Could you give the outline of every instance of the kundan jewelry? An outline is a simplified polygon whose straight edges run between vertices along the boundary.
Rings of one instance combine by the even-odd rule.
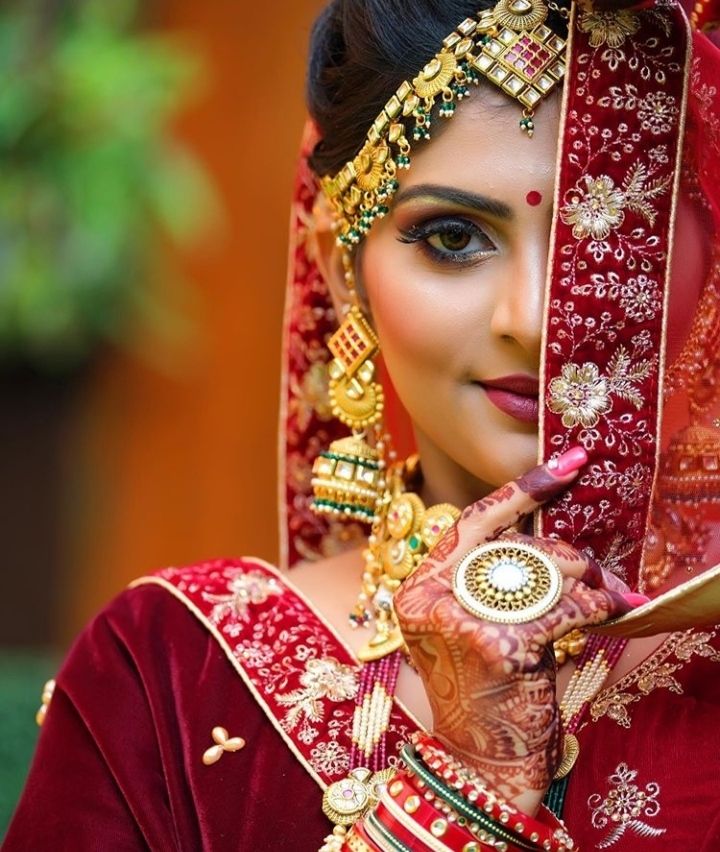
[[[453,593],[460,604],[476,617],[490,621],[504,623],[522,623],[534,620],[548,612],[558,601],[562,593],[562,574],[551,558],[537,548],[527,544],[500,540],[487,543],[473,549],[460,560],[453,575]]]
[[[339,243],[349,249],[357,245],[375,221],[387,215],[389,201],[398,189],[397,172],[411,166],[411,143],[430,139],[433,111],[439,101],[438,115],[443,118],[453,117],[458,102],[469,96],[471,87],[484,77],[524,107],[519,127],[530,136],[534,135],[534,109],[564,80],[566,44],[565,36],[548,25],[550,10],[567,19],[569,11],[555,2],[545,3],[540,0],[499,0],[495,7],[465,20],[444,40],[442,48],[413,80],[402,83],[370,128],[363,148],[336,176],[322,178],[322,186],[336,213]]]

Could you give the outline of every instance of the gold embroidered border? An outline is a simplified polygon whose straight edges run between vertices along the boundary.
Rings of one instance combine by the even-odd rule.
[[[216,640],[232,665],[238,673],[261,709],[285,742],[288,747],[301,764],[324,792],[327,786],[298,749],[292,739],[279,723],[278,719],[274,716],[263,697],[253,683],[219,631],[197,606],[170,582],[160,577],[146,576],[132,582],[129,588],[136,588],[143,585],[156,585],[163,588],[186,606],[212,635]]]
[[[601,692],[590,707],[590,717],[594,723],[606,715],[622,727],[630,728],[632,721],[629,708],[657,689],[664,688],[678,694],[683,694],[682,686],[675,676],[695,655],[720,663],[720,651],[716,650],[711,643],[717,636],[719,627],[705,631],[691,630],[673,633],[643,662],[629,672],[617,682]]]
[[[247,673],[218,629],[197,606],[169,581],[157,576],[144,576],[130,583],[129,588],[134,588],[144,585],[156,585],[163,588],[184,604],[207,629],[216,640],[232,665],[238,673],[261,709],[302,765],[324,791],[327,785],[298,749],[291,737],[284,729],[257,688],[252,682]],[[309,601],[302,592],[298,590],[276,566],[254,557],[239,557],[238,562],[247,567],[258,566],[266,570],[280,581],[283,586],[298,598],[326,629],[334,642],[344,650],[356,665],[360,664],[350,648]],[[394,697],[393,703],[418,730],[424,730],[424,726],[405,706],[398,698]]]
[[[546,271],[542,327],[539,372],[539,384],[541,391],[537,457],[538,464],[545,463],[545,422],[546,354],[548,343],[550,305],[557,248],[557,230],[561,200],[561,177],[563,166],[563,147],[571,85],[567,82],[562,88],[561,114],[558,135],[558,150],[556,163],[553,208],[553,214],[549,244],[548,263]],[[575,45],[575,28],[577,12],[577,4],[572,2],[568,27],[568,36],[566,44],[566,64],[568,68],[572,67],[572,61]],[[541,506],[534,512],[534,530],[536,536],[543,536],[543,507]]]
[[[675,248],[675,230],[682,172],[682,161],[686,131],[687,113],[690,88],[690,75],[692,64],[692,51],[693,39],[688,18],[683,14],[686,32],[686,46],[683,76],[683,92],[678,127],[679,143],[676,147],[674,184],[668,229],[668,248],[664,286],[664,299],[659,357],[656,423],[656,441],[661,442],[664,413],[664,395],[665,377],[667,366],[665,362],[667,353],[667,328],[668,324],[673,257]],[[654,506],[655,494],[661,461],[661,451],[659,447],[655,454],[651,495],[649,500],[643,529],[647,531]],[[642,578],[642,567],[644,563],[648,545],[648,538],[646,534],[643,546],[637,575]]]

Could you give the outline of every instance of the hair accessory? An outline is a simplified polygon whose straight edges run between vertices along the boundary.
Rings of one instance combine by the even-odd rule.
[[[499,0],[496,6],[462,22],[444,41],[442,49],[411,82],[403,82],[370,128],[364,148],[336,176],[322,178],[322,187],[332,204],[337,217],[340,244],[351,247],[359,243],[375,221],[389,213],[388,203],[399,187],[397,172],[410,166],[411,141],[430,140],[434,106],[441,101],[438,112],[441,118],[452,118],[458,102],[469,95],[471,86],[485,78],[521,104],[524,109],[519,127],[531,137],[534,130],[534,110],[561,82],[565,74],[566,40],[545,23],[551,8],[565,18],[569,11],[553,1],[546,5],[542,0]]]
[[[473,548],[459,563],[455,570],[453,578],[453,592],[459,603],[467,610],[479,618],[495,622],[508,623],[524,623],[538,618],[550,610],[558,601],[562,593],[563,576],[556,564],[544,553],[536,547],[527,544],[498,540]]]

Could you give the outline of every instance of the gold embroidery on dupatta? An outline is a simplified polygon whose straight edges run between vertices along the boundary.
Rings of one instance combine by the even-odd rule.
[[[617,843],[626,832],[630,831],[641,837],[658,837],[666,833],[667,829],[650,826],[643,818],[651,818],[657,816],[661,809],[657,798],[660,792],[660,785],[656,782],[650,782],[642,789],[634,782],[638,775],[638,771],[630,769],[626,763],[620,763],[608,780],[611,788],[604,799],[601,794],[594,794],[590,796],[587,803],[592,812],[591,821],[594,828],[603,829],[610,827],[609,833],[595,846],[599,849],[605,849]]]
[[[720,662],[720,653],[710,644],[717,634],[717,629],[698,633],[691,630],[671,634],[665,642],[645,661],[626,675],[616,683],[602,691],[590,708],[591,717],[594,722],[606,715],[624,728],[630,728],[631,724],[630,708],[656,689],[663,688],[679,695],[683,693],[683,688],[675,676],[693,656],[703,657],[713,662]]]
[[[578,21],[579,29],[590,36],[589,41],[590,47],[597,48],[606,44],[612,48],[620,48],[627,38],[636,34],[640,26],[640,22],[637,15],[627,10],[594,10],[588,2],[579,4],[588,8],[580,14]]]
[[[655,360],[641,359],[636,361],[622,345],[610,359],[606,374],[601,374],[597,365],[588,361],[581,366],[570,362],[562,367],[561,374],[550,382],[548,406],[551,411],[562,416],[562,424],[566,429],[581,425],[586,429],[591,429],[598,425],[599,419],[613,409],[612,395],[631,403],[639,412],[646,401],[636,384],[648,378],[655,370]]]
[[[259,605],[265,603],[269,597],[282,595],[283,589],[279,582],[273,577],[267,577],[259,571],[252,570],[247,572],[237,571],[228,579],[227,586],[228,594],[215,594],[202,592],[203,599],[214,604],[210,619],[213,624],[218,624],[227,617],[237,618],[245,622],[250,620],[249,609],[251,605]]]
[[[323,721],[325,710],[322,701],[327,698],[330,702],[336,703],[354,699],[358,690],[358,671],[350,665],[341,664],[337,659],[330,657],[308,659],[305,665],[305,671],[299,676],[301,687],[288,693],[276,695],[276,700],[281,706],[289,708],[280,722],[286,731],[292,731],[301,724],[300,739],[304,742],[312,742],[318,732],[309,726]]]

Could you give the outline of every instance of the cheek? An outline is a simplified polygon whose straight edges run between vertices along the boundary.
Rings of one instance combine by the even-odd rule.
[[[482,329],[485,324],[481,308],[469,306],[467,288],[449,276],[432,275],[415,264],[397,260],[397,254],[393,252],[392,259],[368,252],[364,269],[364,281],[385,364],[398,391],[403,396],[413,395],[420,383],[427,389],[428,383],[456,376],[463,368],[468,345],[482,336]]]

